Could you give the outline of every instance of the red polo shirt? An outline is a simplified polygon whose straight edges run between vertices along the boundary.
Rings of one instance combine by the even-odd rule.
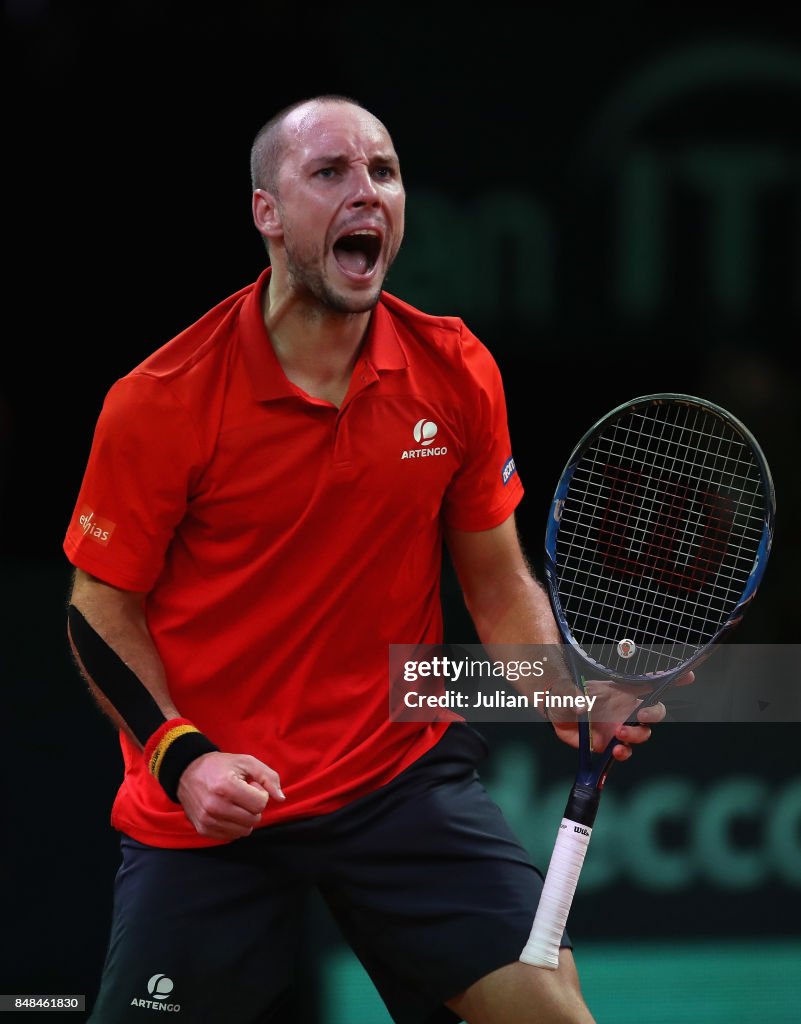
[[[88,465],[64,547],[70,562],[116,587],[147,593],[146,616],[178,709],[225,751],[253,754],[279,772],[287,802],[269,802],[263,824],[331,811],[389,781],[433,745],[446,727],[443,723],[393,723],[388,720],[388,644],[441,642],[440,569],[444,525],[473,532],[497,526],[510,515],[523,493],[511,456],[500,374],[491,356],[459,319],[428,316],[383,292],[341,409],[306,394],[285,377],[266,333],[259,301],[269,273],[227,299],[112,386],[99,418]],[[170,847],[215,845],[200,835],[147,772],[141,752],[121,734],[126,773],[112,812],[113,825],[143,842]]]

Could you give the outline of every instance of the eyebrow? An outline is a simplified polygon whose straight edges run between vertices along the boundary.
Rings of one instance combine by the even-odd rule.
[[[396,155],[386,152],[387,153],[382,152],[375,155],[373,162],[377,162],[391,164],[398,164],[399,161]]]
[[[338,154],[322,155],[310,158],[306,163],[306,166],[311,166],[317,164],[325,165],[328,164],[337,164],[346,162],[346,158],[344,154],[340,153]]]
[[[322,155],[310,158],[304,166],[309,167],[316,165],[324,166],[329,165],[339,165],[348,163],[348,156],[342,152],[336,154]],[[370,162],[372,164],[399,164],[398,157],[389,153],[383,152],[374,155]]]

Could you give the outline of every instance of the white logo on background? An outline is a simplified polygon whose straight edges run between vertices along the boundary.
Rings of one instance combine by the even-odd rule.
[[[416,442],[422,445],[429,445],[434,439],[438,431],[437,425],[432,421],[423,418],[418,421],[415,426],[413,432],[414,438]]]
[[[129,1005],[144,1009],[172,1013],[181,1013],[181,1004],[166,1001],[172,993],[174,986],[173,980],[164,974],[159,973],[152,976],[147,983],[147,989],[150,999],[134,997]]]
[[[438,433],[438,424],[426,418],[422,418],[415,425],[413,429],[413,437],[420,447],[415,449],[403,450],[400,460],[433,456],[443,456],[447,454],[448,450],[447,446],[428,447],[434,440]]]
[[[171,994],[174,984],[172,980],[163,974],[156,974],[149,979],[147,986],[149,994],[155,999],[164,1000]]]

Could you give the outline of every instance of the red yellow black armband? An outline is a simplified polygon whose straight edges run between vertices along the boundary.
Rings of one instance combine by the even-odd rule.
[[[216,746],[187,719],[175,718],[165,722],[150,736],[144,749],[144,755],[148,770],[160,784],[171,801],[178,803],[177,789],[181,776],[190,763],[204,754],[219,750]]]

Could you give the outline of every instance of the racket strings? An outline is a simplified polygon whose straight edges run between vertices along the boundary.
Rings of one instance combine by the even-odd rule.
[[[637,661],[625,665],[626,675],[662,672],[682,662],[714,637],[733,612],[748,581],[762,536],[765,508],[761,471],[751,449],[731,424],[707,409],[689,404],[668,403],[636,408],[606,426],[575,468],[562,510],[556,550],[559,598],[576,642],[592,656],[591,648],[634,639]],[[595,659],[608,666],[609,654]]]
[[[657,544],[662,540],[675,540],[675,528],[668,533],[664,533],[658,530],[654,530],[653,515],[649,514],[647,517],[647,525],[651,530],[651,535],[650,546],[653,550],[655,540]],[[651,442],[657,435],[652,431],[648,436],[648,442],[645,448],[645,461],[653,460],[653,446]],[[664,468],[676,469],[675,449],[668,448],[667,451],[669,461],[664,461]],[[624,501],[628,500],[629,506],[647,509],[647,504],[640,503],[637,507],[633,505],[634,499],[641,497],[638,494],[629,492],[627,495],[624,488]],[[667,521],[669,522],[671,518],[676,519],[675,515],[671,515],[672,510],[668,507]],[[664,428],[667,424],[663,422],[662,426],[663,428],[660,432],[660,437],[665,438]],[[642,551],[638,552],[633,548],[632,555],[641,557]],[[664,506],[660,517],[663,521],[666,519]],[[638,572],[632,574],[632,578],[635,579],[641,574]],[[599,452],[603,450],[600,446],[595,454],[597,459]],[[631,559],[631,565],[637,565],[635,559]],[[660,621],[665,617],[661,614],[656,621]],[[675,501],[676,494],[674,490],[672,497]],[[621,569],[621,565],[617,565],[617,569]],[[630,435],[630,428],[626,433]],[[654,621],[654,616],[649,617]],[[627,525],[624,520],[623,525]],[[616,440],[620,441],[619,436]],[[670,456],[674,456],[671,460]],[[687,521],[692,523],[692,520]]]
[[[673,501],[662,502],[663,507],[659,518],[668,524],[671,528],[663,530],[656,528],[653,515],[649,513],[644,523],[641,516],[634,522],[634,533],[639,526],[643,537],[647,536],[649,530],[649,547],[652,552],[656,547],[658,554],[660,544],[671,543],[679,549],[677,563],[681,556],[682,549],[689,547],[698,539],[688,535],[689,530],[685,529],[683,538],[676,536],[676,517],[675,512],[670,506],[675,501],[677,494],[674,489],[670,497]],[[636,580],[641,573],[642,550],[637,551],[636,546],[632,545],[630,558],[627,564],[617,564],[612,566],[624,571],[631,566],[635,570],[631,572],[631,580]],[[647,502],[639,501],[635,506],[635,499],[643,499],[645,495],[627,493],[624,487],[623,502],[628,504],[631,508],[648,509]],[[656,437],[656,433],[651,431],[647,436],[647,442],[645,446],[645,457],[646,461],[654,456],[650,441]],[[675,469],[676,460],[673,452],[669,448],[668,455],[670,462],[663,461],[665,467]],[[598,462],[598,455],[603,451],[602,446],[598,446],[595,455],[595,461]],[[681,584],[682,578],[680,574],[674,573],[677,581]],[[667,424],[663,422],[663,429],[659,436],[664,438],[664,428]],[[687,525],[693,522],[693,518],[686,518]],[[608,532],[609,523],[605,519],[604,524]],[[620,542],[613,537],[613,544]],[[667,517],[664,511],[667,504]],[[697,558],[697,563],[704,560]],[[623,526],[628,525],[624,519]],[[712,562],[711,557],[705,561]],[[660,579],[659,571],[656,578]],[[608,466],[607,460],[604,465]],[[630,428],[627,433],[631,433]],[[647,486],[643,489],[647,491]],[[615,530],[613,525],[613,535]],[[669,578],[666,582],[671,582]],[[658,497],[663,498],[662,494]],[[617,525],[621,525],[620,521]]]

